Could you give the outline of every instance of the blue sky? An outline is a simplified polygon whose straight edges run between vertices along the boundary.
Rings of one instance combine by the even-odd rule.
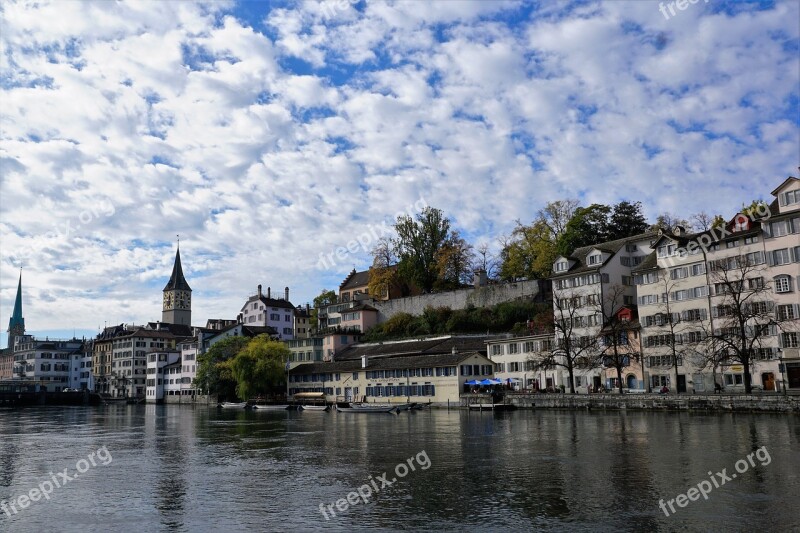
[[[29,330],[50,335],[93,334],[102,323],[142,323],[160,318],[161,289],[169,276],[178,233],[186,276],[194,290],[194,323],[203,326],[207,318],[233,317],[259,283],[281,292],[286,285],[295,305],[311,300],[322,288],[336,288],[350,269],[368,267],[370,241],[399,213],[412,212],[423,204],[441,208],[473,244],[488,243],[494,251],[517,219],[527,223],[547,201],[575,196],[585,203],[641,200],[649,218],[667,210],[683,216],[702,210],[728,215],[753,198],[763,198],[800,164],[800,58],[799,2],[697,2],[667,18],[656,2],[351,1],[287,2],[108,2],[4,3],[0,8],[2,129],[0,140],[0,321],[4,329],[11,311],[19,268],[23,266],[25,318]],[[335,251],[358,239],[362,242],[337,258]]]

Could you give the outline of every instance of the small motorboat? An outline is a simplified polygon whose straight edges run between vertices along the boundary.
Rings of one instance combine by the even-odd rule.
[[[247,402],[241,402],[237,403],[233,402],[224,402],[220,404],[220,407],[226,409],[246,409],[247,407]]]
[[[298,410],[305,411],[328,411],[331,407],[327,405],[300,405]]]
[[[253,405],[253,409],[258,410],[286,410],[290,407],[286,404],[257,404]]]

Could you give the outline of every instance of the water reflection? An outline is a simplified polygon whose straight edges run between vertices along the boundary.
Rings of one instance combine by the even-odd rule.
[[[762,527],[765,515],[770,517],[770,528],[784,531],[800,527],[796,514],[785,502],[800,491],[800,429],[796,417],[740,414],[718,415],[659,413],[522,411],[502,414],[453,411],[428,411],[389,415],[352,415],[324,413],[220,411],[194,406],[111,406],[100,408],[47,408],[0,412],[0,498],[9,499],[25,493],[52,470],[61,469],[104,444],[115,458],[110,466],[94,469],[79,481],[11,517],[0,512],[0,531],[25,531],[55,527],[63,531],[107,530],[233,531],[256,530],[362,530],[371,528],[458,531],[465,529],[495,530],[648,531],[748,530]],[[658,501],[675,497],[722,468],[728,468],[765,445],[773,463],[756,467],[729,484],[667,518],[658,507]],[[417,469],[383,489],[366,505],[360,502],[328,521],[319,511],[319,504],[332,504],[377,476],[396,477],[395,467],[424,450],[431,462],[428,470]]]

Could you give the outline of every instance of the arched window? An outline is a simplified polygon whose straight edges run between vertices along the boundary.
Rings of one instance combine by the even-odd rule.
[[[785,293],[792,292],[792,281],[790,276],[786,275],[778,275],[773,280],[776,293]]]

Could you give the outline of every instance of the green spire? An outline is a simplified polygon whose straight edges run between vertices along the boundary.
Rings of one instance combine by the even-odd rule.
[[[12,336],[19,336],[24,334],[25,328],[24,319],[22,313],[22,297],[21,290],[22,292],[21,279],[21,271],[20,273],[19,282],[12,316],[9,321],[8,334],[9,332],[9,342]]]

